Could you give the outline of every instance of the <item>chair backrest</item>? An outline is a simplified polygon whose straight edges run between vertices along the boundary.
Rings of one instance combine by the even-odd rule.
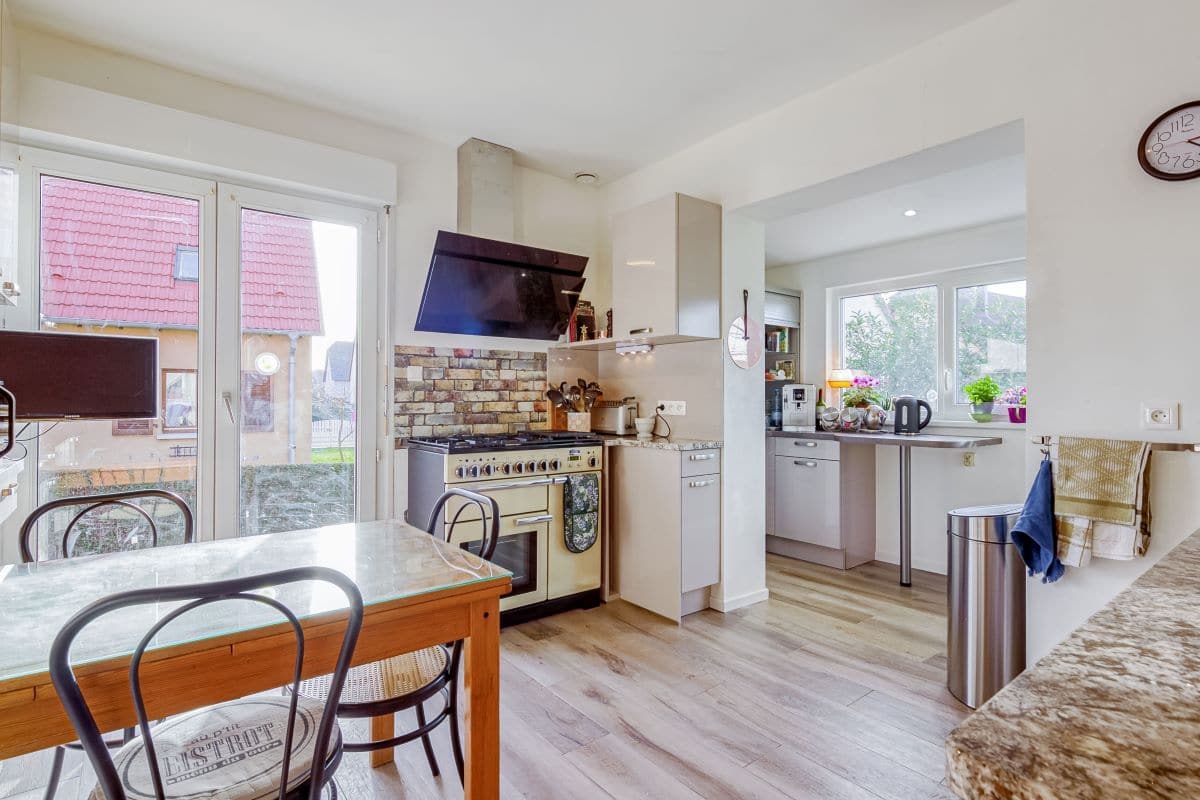
[[[454,497],[464,498],[467,502],[460,507],[445,527],[443,534],[445,541],[450,542],[455,527],[460,521],[462,514],[473,505],[479,508],[480,520],[483,530],[479,555],[486,561],[493,556],[499,535],[499,523],[500,515],[497,501],[489,496],[461,488],[452,488],[445,491],[435,503],[426,526],[426,531],[435,536],[439,535],[439,528],[443,510],[448,501]]]
[[[42,517],[58,509],[75,506],[83,507],[70,520],[61,536],[61,557],[68,558],[74,555],[75,540],[71,536],[81,519],[93,511],[115,507],[123,507],[131,510],[145,520],[149,527],[152,548],[158,545],[159,528],[151,515],[143,507],[131,501],[142,499],[162,499],[174,504],[181,512],[183,523],[183,543],[194,542],[194,520],[192,512],[185,500],[176,493],[159,489],[142,489],[119,492],[61,498],[47,502],[36,508],[21,526],[19,537],[20,550],[23,562],[30,563],[37,560],[34,554],[36,548],[37,524]],[[122,547],[114,549],[130,549]]]
[[[140,666],[146,649],[165,626],[187,613],[216,602],[235,600],[262,604],[277,611],[288,623],[296,639],[296,653],[291,684],[289,714],[283,746],[279,799],[283,800],[287,788],[305,647],[305,635],[297,616],[280,601],[252,591],[304,581],[317,581],[333,584],[344,593],[350,606],[341,647],[331,678],[330,689],[316,733],[312,765],[309,775],[309,798],[317,800],[326,777],[324,772],[336,719],[336,710],[362,623],[363,601],[355,584],[342,573],[323,567],[305,567],[216,582],[147,588],[122,592],[97,600],[74,615],[57,634],[50,651],[49,670],[55,690],[93,767],[106,800],[127,800],[127,796],[110,752],[76,680],[70,661],[70,646],[83,629],[103,615],[134,606],[178,602],[182,604],[162,617],[143,637],[132,654],[129,685],[156,798],[164,798],[163,784],[141,687]]]

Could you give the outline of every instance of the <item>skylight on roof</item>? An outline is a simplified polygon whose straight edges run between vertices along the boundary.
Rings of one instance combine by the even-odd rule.
[[[199,271],[198,248],[181,245],[177,245],[175,254],[173,275],[176,280],[198,281]]]

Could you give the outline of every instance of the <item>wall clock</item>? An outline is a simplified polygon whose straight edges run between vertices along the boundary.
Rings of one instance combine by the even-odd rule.
[[[1164,113],[1151,124],[1141,138],[1138,151],[1139,162],[1145,171],[1152,176],[1163,180],[1176,181],[1186,180],[1200,177],[1200,99],[1176,107]]]

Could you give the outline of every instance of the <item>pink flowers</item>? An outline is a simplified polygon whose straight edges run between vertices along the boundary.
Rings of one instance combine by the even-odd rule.
[[[1027,388],[1023,386],[1021,387],[1012,387],[1004,391],[998,400],[1001,406],[1022,406],[1026,405],[1027,399]]]
[[[880,380],[872,376],[854,376],[852,383],[853,388],[869,388],[878,387],[880,384]]]

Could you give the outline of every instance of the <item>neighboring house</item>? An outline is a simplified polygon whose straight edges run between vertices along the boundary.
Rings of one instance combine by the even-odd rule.
[[[327,350],[323,378],[323,385],[328,395],[352,402],[355,398],[356,377],[355,372],[355,343],[351,341],[338,341],[331,344]]]
[[[191,200],[65,179],[45,178],[41,214],[42,325],[55,330],[150,336],[159,339],[159,418],[108,423],[77,423],[46,434],[43,445],[60,457],[46,468],[160,466],[171,459],[194,459],[197,418],[197,329],[199,309],[199,205]],[[311,428],[311,337],[322,333],[315,251],[310,221],[246,209],[242,217],[242,353],[241,408],[244,463],[286,463],[309,460]],[[294,394],[289,395],[289,369],[295,369]]]

